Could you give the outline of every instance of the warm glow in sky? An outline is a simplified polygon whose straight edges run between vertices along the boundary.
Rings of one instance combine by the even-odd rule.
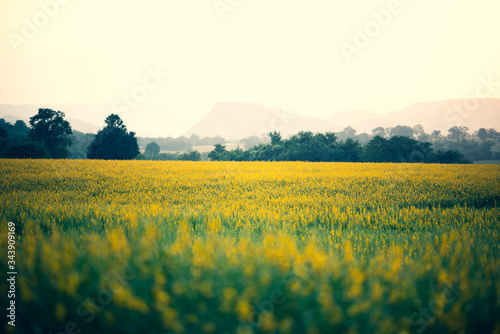
[[[338,1],[326,0],[203,0],[149,0],[145,1],[103,0],[0,0],[0,104],[28,104],[43,105],[72,104],[94,106],[95,113],[69,116],[96,123],[114,111],[123,112],[126,124],[140,135],[179,135],[210,111],[215,102],[226,101],[258,102],[270,107],[283,108],[299,114],[323,117],[336,111],[363,108],[378,112],[387,112],[416,102],[472,96],[480,76],[490,76],[500,83],[500,1],[496,0],[375,0]],[[499,83],[491,97],[500,97]]]

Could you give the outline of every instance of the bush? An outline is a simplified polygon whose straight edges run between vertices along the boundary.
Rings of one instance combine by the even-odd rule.
[[[34,159],[49,158],[49,152],[44,144],[27,140],[22,142],[10,145],[6,151],[6,158],[29,159]]]

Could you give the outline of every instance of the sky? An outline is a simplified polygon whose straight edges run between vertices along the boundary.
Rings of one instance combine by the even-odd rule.
[[[489,77],[500,83],[500,0],[357,0],[345,1],[323,0],[147,0],[143,1],[115,0],[100,1],[94,0],[0,0],[0,104],[67,105],[84,105],[86,112],[67,111],[67,116],[97,124],[111,113],[119,113],[128,127],[142,136],[178,136],[207,114],[218,101],[253,102],[303,115],[325,117],[335,112],[354,109],[366,109],[379,113],[385,113],[418,102],[473,96],[480,77]],[[489,96],[500,98],[500,84],[497,84]]]

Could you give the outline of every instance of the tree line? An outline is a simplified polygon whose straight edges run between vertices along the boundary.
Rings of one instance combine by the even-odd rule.
[[[278,132],[270,133],[268,138],[250,137],[236,142],[249,149],[226,150],[224,138],[218,137],[201,138],[197,136],[173,138],[137,138],[134,132],[129,132],[119,116],[112,114],[106,118],[103,128],[96,134],[89,134],[73,131],[63,112],[46,109],[39,109],[37,114],[30,118],[28,127],[22,120],[11,124],[0,118],[0,158],[55,158],[127,159],[168,160],[259,161],[335,161],[368,162],[420,162],[463,163],[472,161],[500,159],[500,152],[494,151],[500,147],[500,134],[494,129],[482,128],[472,134],[468,132],[468,128],[456,126],[449,129],[447,135],[443,135],[438,129],[427,135],[420,124],[413,127],[399,125],[391,128],[378,127],[372,130],[372,134],[357,134],[355,129],[347,126],[343,131],[323,133],[301,132],[284,140]],[[193,149],[195,145],[216,145],[210,153],[200,153]],[[139,145],[146,148],[142,154],[139,150]]]
[[[70,154],[69,148],[73,143],[72,137],[73,131],[63,112],[49,109],[39,109],[37,114],[30,118],[29,129],[23,121],[17,121],[13,126],[2,120],[0,124],[0,158],[26,158],[37,159],[42,158],[61,159],[68,158]],[[121,160],[134,159],[139,153],[139,147],[134,132],[129,132],[118,115],[112,114],[105,119],[105,126],[97,132],[92,141],[87,147],[86,157],[90,159],[110,159]]]
[[[208,156],[212,161],[299,161],[322,162],[408,162],[433,163],[470,163],[460,152],[451,150],[442,151],[432,149],[432,144],[428,142],[423,142],[404,136],[395,136],[387,138],[377,135],[364,146],[357,141],[350,138],[339,140],[335,134],[330,132],[314,134],[310,132],[301,132],[286,139],[282,139],[280,133],[276,132],[269,133],[271,143],[258,145],[245,150],[239,149],[227,151],[224,145],[217,144]]]

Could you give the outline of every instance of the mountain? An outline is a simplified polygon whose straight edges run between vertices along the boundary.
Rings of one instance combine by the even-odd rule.
[[[364,110],[356,110],[337,112],[332,114],[326,118],[329,122],[334,123],[343,128],[350,126],[357,130],[358,133],[366,132],[371,134],[371,130],[379,126],[385,127],[389,127],[397,125],[404,125],[413,126],[417,124],[421,124],[427,132],[438,130],[445,132],[450,128],[454,126],[465,126],[469,127],[470,131],[475,131],[482,127],[500,129],[500,99],[490,99],[464,100],[458,99],[416,103],[408,107],[401,109],[392,111],[386,114],[377,114]]]
[[[38,109],[32,105],[18,105],[0,104],[0,118],[4,118],[8,122],[12,123],[18,120],[22,120],[27,123],[29,120],[29,118],[37,113]]]
[[[430,131],[436,129],[445,131],[454,126],[468,126],[470,131],[475,131],[482,127],[500,129],[500,99],[490,99],[462,100],[449,100],[430,102],[416,103],[404,109],[390,112],[386,115],[400,124],[404,121],[411,126],[418,124],[422,124],[426,130]],[[477,105],[473,104],[474,100]]]
[[[182,135],[188,137],[195,134],[203,138],[204,137],[220,136],[227,139],[238,139],[260,135],[265,135],[272,131],[279,131],[284,137],[302,131],[322,132],[333,131],[335,126],[320,118],[305,116],[301,116],[285,112],[281,110],[268,108],[258,103],[226,102],[216,104],[210,112],[201,120]]]

